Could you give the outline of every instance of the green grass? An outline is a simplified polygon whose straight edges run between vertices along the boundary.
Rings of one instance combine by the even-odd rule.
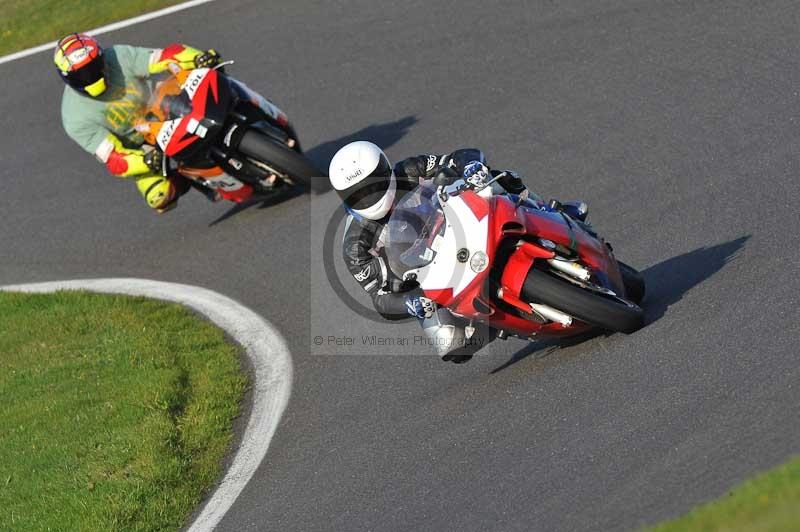
[[[698,507],[682,517],[661,524],[651,530],[655,532],[701,531],[752,532],[783,532],[800,530],[800,458],[796,458],[789,462],[754,478],[733,489],[728,495],[718,500]]]
[[[227,341],[222,331],[180,306],[146,299],[75,292],[62,292],[46,295],[0,294],[0,530],[28,531],[49,530],[177,530],[221,473],[221,461],[232,438],[232,427],[246,383],[238,365],[237,347]]]
[[[68,33],[86,31],[113,22],[179,3],[184,0],[67,0],[1,0],[0,4],[2,8],[0,18],[0,56],[55,40]],[[164,35],[164,42],[156,43],[124,43],[156,47],[166,45],[171,37]]]

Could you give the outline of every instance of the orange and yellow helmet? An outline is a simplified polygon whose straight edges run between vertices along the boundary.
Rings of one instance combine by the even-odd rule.
[[[54,62],[62,78],[70,87],[94,97],[101,95],[106,89],[106,83],[104,75],[104,66],[103,51],[96,39],[84,34],[74,33],[63,38],[58,42],[54,54]]]

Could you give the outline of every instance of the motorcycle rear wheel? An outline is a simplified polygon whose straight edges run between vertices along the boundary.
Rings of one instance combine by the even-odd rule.
[[[538,302],[554,308],[587,323],[607,330],[629,334],[641,328],[644,324],[644,311],[636,304],[622,301],[589,289],[582,287],[535,267],[528,272],[521,291],[522,299],[527,302]]]
[[[286,145],[276,141],[257,131],[251,129],[244,134],[237,148],[244,154],[285,173],[294,184],[299,185],[308,190],[317,190],[316,181],[325,180],[324,175],[304,156]]]

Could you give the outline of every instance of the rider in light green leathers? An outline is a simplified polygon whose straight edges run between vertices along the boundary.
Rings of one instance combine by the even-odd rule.
[[[212,49],[204,52],[181,44],[173,44],[163,49],[144,48],[118,44],[103,50],[95,39],[83,34],[70,34],[59,41],[53,59],[66,85],[62,100],[62,123],[69,137],[104,164],[111,173],[120,177],[134,179],[138,188],[148,205],[158,212],[164,212],[175,206],[179,196],[188,190],[189,182],[180,176],[164,177],[161,172],[161,158],[156,150],[142,150],[143,138],[133,129],[133,123],[145,107],[150,97],[150,80],[152,76],[161,74],[176,66],[184,70],[214,66],[220,63],[220,55]]]

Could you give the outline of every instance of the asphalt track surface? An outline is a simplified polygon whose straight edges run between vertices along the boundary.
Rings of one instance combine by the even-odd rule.
[[[64,136],[58,120],[59,85],[46,53],[1,66],[3,145],[0,155],[0,284],[92,277],[138,277],[203,286],[239,300],[272,322],[289,342],[295,368],[293,396],[265,460],[218,529],[224,530],[625,530],[672,517],[800,451],[800,370],[798,364],[798,209],[800,69],[800,6],[790,1],[683,1],[441,2],[291,2],[270,6],[254,0],[216,2],[105,36],[104,41],[159,45],[174,40],[217,48],[238,63],[230,72],[275,100],[293,120],[311,157],[323,168],[336,147],[352,139],[375,139],[393,158],[472,145],[484,148],[494,166],[518,169],[532,188],[547,196],[586,199],[595,225],[614,245],[619,257],[644,270],[648,285],[647,327],[631,336],[615,335],[564,346],[495,341],[471,363],[455,367],[430,356],[397,356],[317,355],[311,339],[316,335],[415,335],[414,324],[374,324],[348,309],[323,279],[319,231],[311,211],[329,216],[337,205],[332,193],[233,210],[229,204],[210,205],[196,193],[181,199],[179,209],[161,217],[150,213],[131,184],[114,180]]]

